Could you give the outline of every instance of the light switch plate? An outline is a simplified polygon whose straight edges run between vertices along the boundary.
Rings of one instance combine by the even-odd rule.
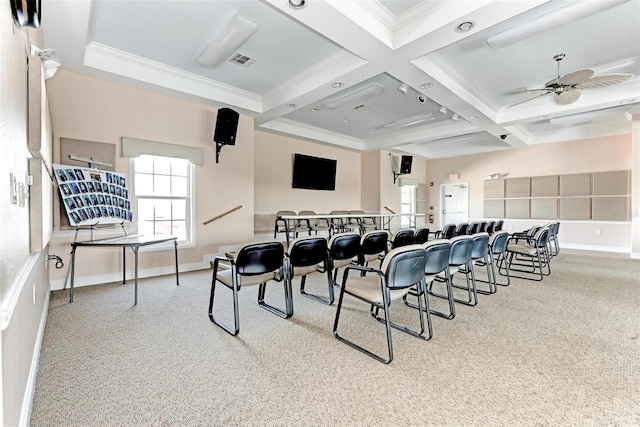
[[[13,173],[10,173],[10,190],[11,204],[18,204],[18,193],[19,195],[18,184],[17,179]]]

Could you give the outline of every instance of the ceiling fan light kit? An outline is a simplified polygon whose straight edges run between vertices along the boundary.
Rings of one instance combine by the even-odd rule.
[[[581,69],[560,76],[560,63],[566,56],[563,52],[554,56],[553,58],[557,63],[557,77],[547,82],[543,88],[533,88],[525,89],[524,92],[539,91],[545,91],[540,95],[509,106],[511,107],[525,103],[549,94],[553,94],[553,102],[557,105],[569,105],[578,101],[582,94],[581,90],[585,89],[603,87],[621,83],[633,77],[633,74],[623,73],[617,73],[594,76],[594,70],[589,68]]]

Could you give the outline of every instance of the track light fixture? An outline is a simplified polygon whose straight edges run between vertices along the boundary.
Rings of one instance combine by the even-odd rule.
[[[404,95],[406,95],[408,92],[409,87],[406,83],[402,83],[398,86],[397,90],[403,94]]]

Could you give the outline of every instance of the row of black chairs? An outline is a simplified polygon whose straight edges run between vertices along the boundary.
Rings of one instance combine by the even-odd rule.
[[[501,231],[503,228],[504,220],[492,220],[490,221],[478,221],[476,222],[455,224],[451,223],[447,224],[438,232],[437,237],[449,239],[456,236],[465,235],[471,235],[480,232],[486,232],[490,235],[497,231]]]
[[[212,261],[213,273],[209,309],[209,318],[233,336],[239,333],[238,293],[242,286],[259,285],[258,305],[286,319],[293,315],[292,281],[295,276],[301,277],[300,293],[330,306],[334,300],[334,288],[337,284],[338,269],[345,268],[334,326],[334,335],[340,340],[385,363],[389,363],[393,357],[390,328],[396,328],[427,340],[432,337],[431,313],[451,320],[455,315],[455,302],[477,305],[477,293],[474,263],[486,264],[489,289],[486,293],[494,293],[497,277],[494,268],[495,256],[503,253],[507,235],[506,231],[489,236],[486,232],[471,236],[458,236],[450,240],[442,239],[429,241],[423,244],[410,243],[397,247],[389,240],[390,234],[383,229],[360,234],[353,232],[335,234],[328,240],[319,236],[306,236],[293,240],[286,250],[283,243],[278,241],[253,243],[242,246],[236,252]],[[369,302],[373,317],[387,325],[388,347],[388,357],[377,356],[338,333],[338,329],[343,298],[345,293]],[[417,331],[388,322],[390,301],[401,297],[407,306],[418,309],[420,314],[420,327]],[[214,300],[219,282],[233,291],[234,327],[225,326],[214,314]],[[282,282],[284,286],[285,300],[284,309],[279,309],[265,302],[266,283],[270,281]],[[306,276],[316,272],[326,273],[328,294],[326,298],[308,292],[305,286]],[[444,298],[450,303],[448,312],[440,312],[429,308],[428,295]],[[467,299],[459,299],[454,296],[453,287],[466,289]],[[465,274],[466,286],[454,284],[453,277],[458,274]],[[440,295],[433,287],[438,283],[444,285],[445,293]],[[416,268],[422,272],[419,279],[414,281]],[[419,252],[424,252],[425,265]],[[374,267],[368,265],[373,262],[380,262]],[[355,279],[352,272],[360,272]],[[428,322],[425,330],[424,316]]]
[[[253,243],[240,247],[235,253],[216,258],[212,263],[213,273],[209,309],[209,318],[233,336],[239,333],[238,293],[242,286],[259,285],[258,305],[286,319],[293,315],[292,280],[301,276],[300,293],[305,296],[332,306],[339,269],[344,268],[333,329],[334,336],[342,342],[384,363],[390,363],[394,357],[390,330],[394,328],[427,341],[433,336],[431,314],[452,320],[455,316],[455,303],[476,306],[479,294],[491,295],[497,291],[497,286],[510,286],[512,271],[529,273],[521,278],[539,280],[550,273],[550,259],[559,253],[558,240],[559,222],[553,222],[510,235],[505,231],[483,232],[427,241],[421,244],[414,243],[417,230],[412,230],[413,242],[408,237],[410,233],[397,232],[393,237],[385,230],[370,231],[362,235],[352,232],[334,234],[328,240],[320,236],[306,236],[295,239],[287,248],[279,241]],[[379,355],[341,334],[339,328],[342,307],[345,294],[368,303],[372,317],[386,326],[388,355]],[[214,301],[216,286],[219,282],[233,291],[234,327],[228,327],[214,316]],[[406,306],[417,309],[419,314],[419,328],[393,323],[389,316],[390,303],[401,299]],[[265,302],[266,283],[272,281],[283,282],[285,298],[284,309],[279,309]],[[318,272],[326,274],[328,297],[309,292],[306,288],[306,276]],[[430,306],[429,296],[448,301],[448,311],[438,311]],[[476,277],[476,267],[485,267],[487,281]],[[485,289],[478,289],[477,282],[489,284]],[[464,276],[464,283],[456,283],[454,278]],[[464,290],[463,299],[455,289]]]

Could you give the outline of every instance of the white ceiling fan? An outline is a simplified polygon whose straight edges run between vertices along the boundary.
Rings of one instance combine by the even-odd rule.
[[[543,88],[528,88],[517,91],[522,92],[545,91],[540,95],[517,103],[509,106],[510,107],[522,104],[549,94],[553,94],[553,102],[558,105],[568,105],[574,103],[580,98],[582,89],[602,87],[621,83],[633,77],[633,74],[625,73],[616,73],[593,76],[595,70],[588,68],[582,69],[560,76],[560,61],[566,57],[564,53],[554,55],[553,59],[557,62],[558,72],[558,77],[547,82]]]

